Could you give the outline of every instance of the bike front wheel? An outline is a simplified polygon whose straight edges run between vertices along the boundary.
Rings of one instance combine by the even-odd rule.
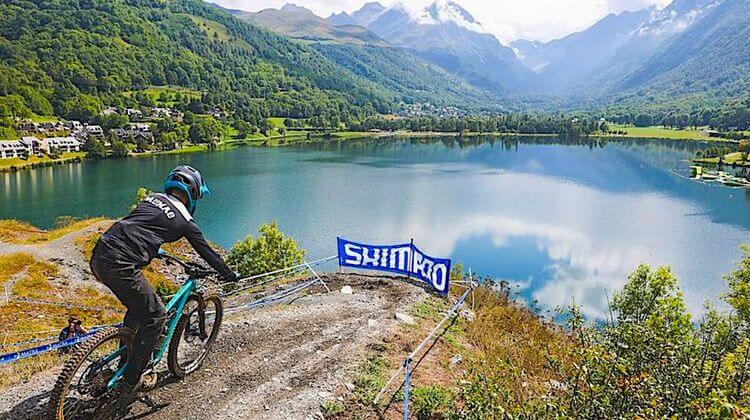
[[[126,329],[110,327],[101,330],[80,345],[65,364],[51,394],[49,403],[50,417],[59,420],[84,419],[90,419],[105,402],[102,397],[107,393],[107,385],[116,372],[127,360],[127,351],[113,357],[121,346],[126,345],[132,338]]]
[[[223,315],[223,304],[220,296],[211,294],[203,297],[191,296],[188,300],[182,315],[176,327],[170,343],[168,355],[168,367],[171,373],[178,378],[182,378],[200,368],[218,335]]]

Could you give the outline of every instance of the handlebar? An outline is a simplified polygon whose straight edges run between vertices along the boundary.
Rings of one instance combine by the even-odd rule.
[[[212,276],[218,274],[213,270],[209,269],[197,263],[183,261],[176,257],[171,255],[160,249],[156,258],[163,260],[168,265],[174,263],[182,267],[185,272],[185,274],[194,279],[200,279]]]

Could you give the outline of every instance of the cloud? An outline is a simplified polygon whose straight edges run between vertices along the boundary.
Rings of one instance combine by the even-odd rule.
[[[489,32],[495,34],[504,44],[519,38],[546,41],[562,37],[574,32],[583,30],[608,14],[635,10],[654,5],[662,8],[672,0],[497,0],[493,1],[481,0],[453,0],[469,11]],[[257,11],[269,7],[278,8],[290,2],[306,7],[325,17],[334,12],[344,11],[351,12],[362,6],[366,0],[211,0],[225,7],[251,11]],[[396,0],[412,8],[418,8],[430,4],[433,0]],[[387,6],[397,1],[385,2]]]

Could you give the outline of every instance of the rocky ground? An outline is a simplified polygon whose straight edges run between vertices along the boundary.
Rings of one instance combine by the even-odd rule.
[[[357,367],[364,359],[369,347],[380,345],[396,332],[398,322],[394,316],[397,311],[408,311],[409,307],[426,296],[422,290],[393,278],[345,274],[332,274],[323,276],[333,292],[329,293],[321,286],[312,287],[308,294],[281,305],[250,311],[242,311],[227,316],[221,334],[203,368],[182,381],[171,380],[165,370],[158,386],[149,394],[164,407],[154,413],[140,403],[133,405],[131,415],[135,418],[173,419],[238,418],[300,419],[322,417],[320,403],[344,398],[352,389]],[[0,417],[18,419],[46,419],[47,392],[51,390],[58,368],[36,375],[31,381],[4,391],[0,399]],[[352,286],[352,294],[341,293],[341,287]]]

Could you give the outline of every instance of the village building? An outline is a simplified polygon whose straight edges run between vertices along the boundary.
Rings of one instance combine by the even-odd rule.
[[[33,136],[24,136],[20,141],[27,149],[27,153],[30,155],[43,155],[42,142],[39,138]]]
[[[139,119],[143,117],[143,112],[137,109],[129,108],[128,107],[125,111],[127,116],[132,119]]]
[[[48,154],[52,151],[55,150],[62,153],[76,152],[80,151],[81,142],[74,137],[69,136],[67,137],[51,137],[42,139],[42,144],[41,148]]]
[[[0,141],[0,158],[28,158],[28,150],[26,146],[19,140],[12,140],[8,141]]]
[[[134,130],[142,132],[150,132],[151,130],[151,126],[145,123],[129,123],[128,126],[130,130]]]
[[[153,132],[149,131],[144,131],[131,128],[117,128],[110,131],[114,136],[120,140],[126,141],[130,141],[137,142],[141,139],[153,144],[154,139]]]
[[[70,131],[76,130],[80,130],[84,127],[82,123],[78,121],[66,121],[64,124],[65,128]]]
[[[83,131],[89,136],[102,137],[104,136],[104,131],[102,127],[98,125],[88,125],[88,124],[83,127]]]
[[[48,130],[44,129],[40,123],[30,121],[26,121],[17,125],[16,129],[18,132],[31,134],[38,133],[46,133]]]

